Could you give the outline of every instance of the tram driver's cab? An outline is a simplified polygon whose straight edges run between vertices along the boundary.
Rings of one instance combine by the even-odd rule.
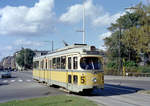
[[[101,70],[102,68],[102,64],[99,58],[97,57],[82,57],[80,60],[80,67],[85,70]]]

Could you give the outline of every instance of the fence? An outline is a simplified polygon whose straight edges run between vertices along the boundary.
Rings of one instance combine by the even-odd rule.
[[[127,75],[125,76],[129,76],[142,77],[150,77],[150,73],[136,73],[130,72],[125,74]]]

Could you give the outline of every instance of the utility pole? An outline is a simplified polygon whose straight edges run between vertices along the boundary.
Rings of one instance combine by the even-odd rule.
[[[120,44],[121,32],[121,23],[119,26],[119,36],[118,40],[119,46],[118,50],[119,58],[119,62],[118,71],[120,74],[121,68],[121,51],[120,46],[121,42]]]
[[[85,11],[84,2],[83,5],[83,44],[85,44]]]
[[[147,2],[150,6],[150,0],[147,0]]]
[[[85,11],[84,2],[83,4],[83,19],[82,30],[78,30],[75,32],[82,32],[83,36],[82,34],[82,43],[85,44]]]
[[[52,47],[51,46],[53,52],[54,47],[54,44],[52,39],[52,45],[51,43]]]

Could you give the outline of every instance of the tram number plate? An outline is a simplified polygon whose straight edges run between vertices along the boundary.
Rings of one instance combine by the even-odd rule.
[[[85,76],[81,76],[81,82],[82,84],[85,83]]]

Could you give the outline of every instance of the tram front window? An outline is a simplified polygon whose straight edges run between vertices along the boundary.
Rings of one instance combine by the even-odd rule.
[[[96,57],[83,57],[82,59],[81,57],[80,64],[81,68],[87,70],[97,70],[101,69],[101,64],[100,60]]]

